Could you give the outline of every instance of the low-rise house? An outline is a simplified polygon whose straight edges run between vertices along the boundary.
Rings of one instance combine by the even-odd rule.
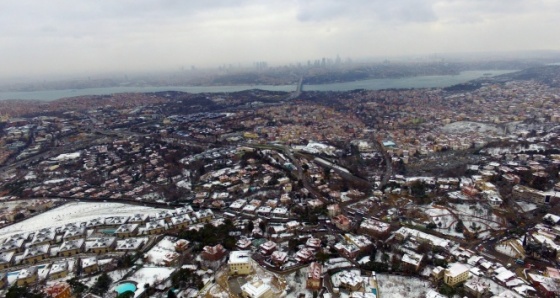
[[[173,213],[170,211],[163,211],[156,213],[153,218],[153,221],[158,221],[162,220],[165,222],[170,222],[171,217],[173,217]]]
[[[371,236],[377,238],[384,238],[388,236],[390,231],[390,225],[377,219],[373,218],[367,218],[362,221],[360,225],[359,230],[360,232]]]
[[[138,251],[144,244],[146,240],[143,238],[127,238],[129,239],[118,240],[116,244],[115,250],[118,251]]]
[[[106,253],[114,250],[116,246],[116,237],[104,237],[100,238],[96,238],[95,240],[86,242],[86,251],[97,254]]]
[[[201,257],[206,260],[211,261],[216,261],[221,259],[225,256],[226,252],[225,248],[220,244],[218,244],[214,246],[205,246],[201,254]]]
[[[454,243],[446,239],[429,234],[413,229],[405,227],[401,227],[400,229],[394,232],[394,235],[397,240],[401,241],[410,237],[410,238],[415,240],[419,242],[424,241],[428,242],[430,245],[438,247],[445,249],[449,249]]]
[[[56,237],[56,231],[53,229],[49,228],[45,228],[40,230],[36,232],[30,244],[31,245],[54,244],[55,243]]]
[[[249,239],[245,238],[240,238],[236,243],[236,247],[241,250],[247,250],[251,247],[252,243]]]
[[[304,247],[297,252],[295,256],[296,261],[297,261],[300,263],[307,263],[315,259],[315,251],[309,248],[305,247]]]
[[[332,218],[332,221],[335,226],[339,229],[343,231],[349,231],[351,226],[351,222],[349,218],[342,214],[341,214]]]
[[[272,210],[272,207],[268,206],[260,206],[256,211],[257,214],[260,215],[265,216],[269,216]]]
[[[310,248],[316,250],[320,249],[321,247],[321,240],[318,238],[311,237],[309,238],[308,238],[305,245]]]
[[[113,217],[109,217],[105,218],[104,223],[105,226],[108,227],[115,227],[120,226],[127,223],[130,217],[128,216],[115,216]]]
[[[82,272],[87,275],[95,273],[99,271],[99,269],[97,257],[88,257],[86,258],[82,258],[81,260]]]
[[[346,289],[350,291],[356,291],[360,290],[368,278],[360,275],[360,274],[359,270],[352,270],[348,271],[342,271],[338,274],[338,278],[340,283],[340,287]]]
[[[9,252],[7,251],[23,252],[25,248],[24,245],[25,240],[20,238],[10,238],[0,245],[0,252]]]
[[[193,223],[193,222],[189,215],[187,214],[182,214],[171,218],[170,226],[173,228],[183,229],[188,227],[189,225]]]
[[[276,250],[278,251],[274,251],[271,256],[271,262],[278,267],[283,265],[287,262],[288,258],[288,254],[285,252],[280,251]]]
[[[418,272],[418,269],[419,271],[424,256],[420,254],[415,253],[411,251],[408,251],[403,254],[401,261],[402,261],[402,265],[404,270],[410,272]]]
[[[198,223],[207,223],[211,221],[214,217],[212,210],[208,209],[203,209],[193,213]]]
[[[6,269],[7,268],[13,265],[15,251],[6,251],[8,252],[4,252],[0,253],[0,270]]]
[[[149,215],[147,214],[135,214],[129,218],[128,223],[130,224],[134,223],[135,224],[143,224],[149,221]]]
[[[440,266],[436,266],[432,271],[430,275],[430,278],[435,281],[438,281],[442,279],[444,275],[445,270],[446,269]]]
[[[79,239],[84,237],[86,233],[85,227],[77,227],[73,229],[66,229],[66,231],[64,233],[63,239],[66,240],[70,240]]]
[[[489,205],[496,208],[500,206],[503,202],[503,201],[498,192],[497,191],[493,191],[487,190],[489,191],[483,191],[483,196],[487,201]]]
[[[539,293],[541,297],[552,298],[560,296],[560,287],[558,283],[552,278],[537,274],[529,273],[528,278]]]
[[[367,251],[372,248],[373,244],[368,238],[362,235],[356,235],[349,233],[344,234],[344,239],[348,242],[353,244],[357,246],[361,253]]]
[[[240,211],[246,204],[247,203],[246,200],[240,199],[239,199],[235,201],[228,207],[231,209],[236,211]]]
[[[187,250],[190,243],[190,242],[184,239],[180,239],[175,242],[174,247],[176,252],[182,252]]]
[[[278,208],[274,208],[271,213],[271,216],[279,218],[283,218],[288,216],[288,209],[284,207],[276,207]]]
[[[525,186],[519,185],[515,185],[512,190],[512,197],[517,200],[527,201],[539,204],[545,204],[550,202],[550,195],[547,196],[544,192]]]
[[[360,252],[360,249],[355,245],[351,243],[349,243],[345,241],[340,241],[342,242],[337,242],[334,247],[339,253],[341,255],[347,258],[352,259],[356,258]]]
[[[4,289],[8,284],[7,276],[7,272],[0,272],[0,289]]]
[[[119,238],[127,238],[132,237],[138,234],[139,228],[139,224],[123,224],[119,226],[115,232],[115,236]]]
[[[20,287],[28,286],[36,284],[38,281],[38,268],[36,267],[28,267],[30,268],[21,269],[18,274],[16,282],[16,285]]]
[[[25,251],[22,258],[22,263],[29,264],[34,264],[38,262],[48,258],[50,245],[48,244],[42,244],[44,245],[29,246]]]
[[[48,286],[44,289],[44,293],[50,298],[68,298],[72,297],[72,292],[71,288],[69,284],[65,282],[59,282],[55,284]]]
[[[145,227],[146,234],[151,235],[161,234],[167,229],[167,225],[165,221],[166,220],[160,219],[162,220],[153,221],[146,223],[146,229]]]
[[[95,218],[93,219],[92,219],[87,222],[86,223],[86,228],[89,229],[96,229],[103,226],[104,224],[104,219],[102,218]]]
[[[261,254],[265,255],[269,255],[276,250],[277,246],[277,244],[271,241],[267,241],[259,246],[259,247]]]
[[[60,262],[53,263],[51,266],[49,273],[49,279],[53,280],[63,278],[67,276],[69,272],[69,266],[67,261],[58,261]]]
[[[175,209],[174,212],[176,215],[191,214],[195,211],[193,209],[190,205],[186,205],[182,207],[180,207]],[[207,193],[206,195],[208,195]],[[198,194],[197,195],[198,197]]]
[[[311,290],[313,291],[317,291],[321,288],[322,284],[322,273],[323,269],[321,264],[317,262],[312,262],[308,268],[307,274],[306,287],[306,288]]]
[[[274,297],[274,293],[272,292],[272,288],[268,285],[264,283],[256,277],[253,280],[246,283],[241,287],[242,297],[249,298],[270,298]]]
[[[480,298],[486,295],[489,291],[489,283],[486,283],[477,278],[473,278],[473,279],[468,280],[464,283],[464,287],[465,291],[471,295],[476,298]]]
[[[78,254],[84,251],[84,243],[85,243],[84,239],[78,239],[74,240],[68,240],[63,243],[60,247],[59,252],[58,250],[58,255],[63,257],[67,257]]]
[[[341,209],[339,205],[337,204],[327,205],[327,212],[328,216],[332,218],[340,214],[341,213]]]
[[[295,221],[291,221],[287,222],[285,226],[288,231],[294,231],[301,227],[301,223],[297,221],[293,220]]]
[[[249,205],[244,206],[241,212],[248,215],[251,215],[255,213],[257,209],[257,206],[251,204],[247,204]]]

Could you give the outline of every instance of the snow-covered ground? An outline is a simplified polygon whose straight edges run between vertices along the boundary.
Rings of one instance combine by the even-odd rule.
[[[126,269],[120,269],[109,272],[108,273],[108,274],[112,279],[113,282],[117,282],[121,280],[125,275],[131,271],[132,270],[128,268]]]
[[[313,297],[312,291],[306,289],[306,283],[307,267],[306,267],[299,270],[299,274],[297,271],[284,276],[286,284],[288,291],[284,293],[286,298],[296,298],[300,294],[304,294],[308,297]]]
[[[437,226],[436,230],[443,234],[452,236],[460,238],[464,238],[464,235],[461,233],[457,233],[454,228],[456,223],[457,219],[449,210],[443,207],[439,206],[431,206],[426,208],[424,212],[429,216],[430,216],[432,220]]]
[[[474,204],[451,204],[457,215],[463,220],[465,228],[471,230],[471,223],[475,223],[478,227],[479,225],[481,231],[489,229],[496,230],[501,229],[505,223],[503,219],[495,215],[492,211],[492,209],[483,206],[478,203]]]
[[[62,226],[69,223],[82,222],[91,220],[100,217],[108,217],[117,215],[122,216],[138,214],[154,214],[163,210],[149,207],[116,203],[95,203],[73,202],[48,211],[13,225],[0,229],[0,237],[6,237],[18,233],[35,231],[44,228],[49,228]]]
[[[131,276],[127,280],[133,281],[137,283],[137,289],[135,292],[135,297],[140,296],[145,290],[145,285],[148,284],[153,287],[155,287],[168,279],[175,270],[175,268],[161,267],[143,267],[137,271]]]
[[[379,292],[380,296],[384,297],[401,298],[422,298],[426,297],[427,291],[432,287],[429,281],[418,278],[403,276],[384,274],[377,274],[377,278],[379,286]]]
[[[516,201],[516,204],[520,207],[523,212],[527,212],[535,210],[538,206],[535,204],[522,201]]]
[[[180,255],[175,251],[175,247],[174,245],[177,239],[172,237],[166,236],[149,251],[145,254],[146,262],[155,265],[161,266],[165,266],[165,261],[169,261],[175,259]]]
[[[459,121],[452,123],[448,124],[441,128],[441,130],[446,132],[453,133],[463,133],[474,132],[489,133],[499,135],[503,135],[503,130],[498,128],[495,126],[487,124],[477,122],[465,121]]]
[[[436,230],[440,233],[460,238],[464,238],[463,233],[457,233],[454,229],[458,219],[462,220],[465,227],[473,232],[472,224],[480,228],[478,231],[483,233],[483,236],[487,234],[485,230],[496,230],[503,229],[504,219],[501,218],[493,214],[492,210],[477,203],[475,204],[450,204],[449,207],[445,207],[432,205],[424,208],[424,211],[438,227]]]

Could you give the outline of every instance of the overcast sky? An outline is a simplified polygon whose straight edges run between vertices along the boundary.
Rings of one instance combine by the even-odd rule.
[[[84,74],[110,71],[129,72],[151,70],[176,70],[193,65],[200,67],[266,61],[271,65],[317,59],[323,57],[359,58],[458,52],[535,50],[560,50],[560,1],[556,0],[264,0],[257,1],[231,0],[44,0],[0,0],[0,78],[55,74]]]

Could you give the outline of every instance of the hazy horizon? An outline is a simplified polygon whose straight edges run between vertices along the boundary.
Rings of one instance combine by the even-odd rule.
[[[50,1],[23,0],[0,3],[1,79],[39,78],[110,73],[139,73],[176,71],[193,67],[208,68],[231,64],[248,66],[257,61],[265,61],[271,65],[287,64],[334,57],[361,59],[401,57],[416,57],[450,53],[497,53],[541,51],[560,52],[560,40],[553,38],[560,25],[560,2],[547,0],[532,1],[514,0],[483,1],[479,0],[408,0],[384,1],[379,0],[321,1],[249,1],[241,0],[195,1],[164,0],[82,1],[54,0]]]

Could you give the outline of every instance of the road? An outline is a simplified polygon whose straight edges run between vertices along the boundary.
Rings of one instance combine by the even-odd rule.
[[[305,189],[307,189],[313,198],[321,200],[325,204],[331,203],[327,199],[318,192],[311,184],[309,180],[307,175],[304,175],[303,170],[299,161],[294,155],[290,147],[285,145],[282,146],[278,145],[271,145],[253,144],[247,143],[242,145],[258,149],[266,149],[279,151],[283,152],[285,156],[287,156],[296,168],[297,173],[296,175],[298,180],[301,181]]]
[[[301,76],[298,82],[296,89],[296,91],[289,96],[286,100],[292,100],[297,98],[301,95],[303,87],[303,76]]]
[[[381,181],[380,188],[382,188],[388,183],[389,179],[393,176],[393,172],[392,161],[391,157],[385,149],[385,147],[377,140],[373,137],[371,137],[372,142],[377,151],[381,152],[385,161],[385,171],[382,177]]]

